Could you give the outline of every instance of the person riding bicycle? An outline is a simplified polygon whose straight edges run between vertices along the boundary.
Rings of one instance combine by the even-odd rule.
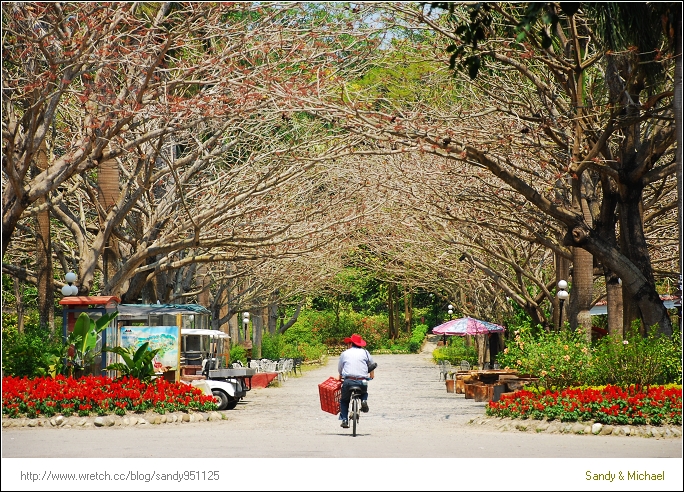
[[[344,342],[348,344],[348,348],[340,356],[338,364],[338,371],[339,375],[338,379],[343,381],[341,390],[340,407],[340,415],[339,419],[342,420],[341,427],[345,428],[349,428],[348,417],[349,405],[351,397],[351,388],[354,386],[360,386],[363,391],[361,399],[361,412],[368,412],[369,408],[367,402],[368,396],[366,380],[374,378],[374,371],[377,366],[368,351],[362,347],[366,347],[366,342],[359,334],[353,334],[352,336],[344,339]]]

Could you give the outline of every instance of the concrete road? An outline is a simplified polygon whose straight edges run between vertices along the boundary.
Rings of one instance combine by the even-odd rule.
[[[307,371],[300,377],[291,377],[279,387],[252,390],[224,421],[104,428],[2,428],[2,458],[9,458],[263,458],[484,458],[677,458],[680,467],[682,455],[682,439],[663,439],[614,436],[588,436],[507,432],[466,424],[471,417],[483,414],[485,404],[466,400],[462,395],[448,394],[430,357],[433,344],[428,344],[420,354],[375,356],[378,366],[375,379],[369,383],[369,414],[362,414],[357,437],[352,437],[350,429],[342,429],[336,416],[323,412],[320,408],[317,384],[336,374],[337,358],[332,357],[325,366]]]

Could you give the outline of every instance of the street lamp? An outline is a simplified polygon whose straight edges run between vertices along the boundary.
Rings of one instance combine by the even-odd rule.
[[[448,307],[449,320],[453,319],[452,318],[454,306],[451,304],[449,304]],[[443,334],[443,343],[446,348],[447,343],[446,334]]]
[[[557,285],[558,289],[557,294],[556,294],[559,300],[559,309],[558,330],[560,331],[563,321],[563,305],[565,301],[569,296],[569,294],[566,290],[568,285],[565,280],[560,280]]]
[[[61,291],[64,296],[74,296],[78,295],[78,287],[74,283],[76,282],[77,278],[76,274],[70,271],[71,272],[66,273],[65,278],[67,284],[62,287]]]
[[[248,327],[250,316],[249,312],[245,311],[242,319],[244,327],[244,337],[246,352],[247,350],[246,356],[247,366],[249,367],[251,361],[252,351],[252,347],[251,342],[248,337]]]
[[[244,313],[243,311],[243,320],[242,318],[244,329],[244,339],[247,340],[248,336],[248,326],[250,318],[250,316],[249,312],[245,311]]]

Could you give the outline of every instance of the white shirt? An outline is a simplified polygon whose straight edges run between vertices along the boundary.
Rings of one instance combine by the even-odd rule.
[[[344,351],[340,356],[338,364],[338,372],[343,377],[369,378],[368,365],[374,362],[368,351],[363,348],[352,346],[352,347]]]

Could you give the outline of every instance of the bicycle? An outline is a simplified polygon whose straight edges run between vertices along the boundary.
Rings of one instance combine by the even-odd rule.
[[[353,437],[356,437],[357,431],[357,426],[360,416],[361,396],[365,392],[363,386],[367,384],[367,381],[372,380],[372,378],[367,378],[364,380],[359,380],[358,383],[350,387],[350,400],[348,417],[351,422],[352,432]]]

